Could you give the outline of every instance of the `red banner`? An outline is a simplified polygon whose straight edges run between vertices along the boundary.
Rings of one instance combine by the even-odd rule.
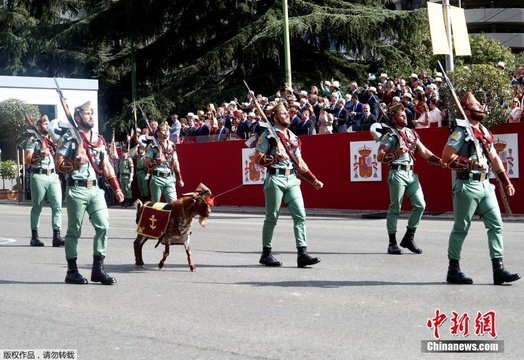
[[[170,218],[171,210],[162,210],[166,203],[154,203],[152,207],[148,205],[143,206],[143,210],[140,217],[137,228],[137,233],[148,237],[157,239],[164,234]]]

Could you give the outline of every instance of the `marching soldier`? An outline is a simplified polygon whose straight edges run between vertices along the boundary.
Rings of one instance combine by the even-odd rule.
[[[420,155],[429,165],[445,167],[445,165],[440,158],[434,155],[421,141],[418,134],[414,130],[407,128],[407,118],[402,104],[397,104],[389,108],[392,118],[392,126],[391,131],[385,134],[381,140],[377,156],[377,160],[390,165],[388,180],[390,192],[390,203],[387,215],[387,228],[389,239],[388,254],[401,255],[402,251],[397,244],[396,236],[398,219],[404,195],[408,197],[413,207],[407,225],[407,230],[400,245],[419,255],[423,252],[414,241],[414,236],[426,206],[423,193],[418,176],[413,170],[415,155]]]
[[[511,196],[515,195],[515,190],[493,145],[494,141],[493,135],[481,124],[487,115],[482,106],[469,91],[460,102],[466,116],[465,121],[459,120],[444,149],[442,157],[450,169],[456,171],[456,180],[453,189],[454,226],[449,238],[448,251],[449,263],[446,282],[456,284],[473,284],[473,279],[467,276],[461,271],[459,263],[463,243],[467,235],[474,213],[478,212],[487,230],[489,251],[492,263],[494,284],[497,285],[518,280],[522,277],[517,273],[511,273],[504,268],[503,261],[503,239],[502,234],[503,224],[499,206],[494,189],[489,180],[489,173],[491,168],[503,185],[507,195]],[[478,139],[478,153],[476,149],[474,137]],[[470,122],[471,126],[467,125],[466,121]]]
[[[139,144],[137,150],[136,162],[138,187],[142,201],[146,201],[146,200],[149,195],[149,184],[148,182],[149,178],[149,174],[146,165],[145,161],[146,157],[146,152],[144,148],[141,144]]]
[[[259,264],[273,267],[283,265],[271,254],[274,229],[278,221],[282,200],[286,205],[293,219],[295,240],[297,251],[297,266],[301,268],[319,263],[321,259],[309,255],[307,251],[306,226],[306,214],[300,184],[302,179],[309,183],[317,190],[323,188],[323,183],[314,176],[302,158],[301,153],[300,141],[297,136],[288,129],[290,125],[290,116],[282,102],[272,109],[272,118],[274,122],[275,132],[279,139],[274,138],[268,131],[264,131],[259,137],[255,154],[255,162],[262,166],[267,167],[268,175],[264,183],[265,205],[265,218],[262,233],[262,242],[263,248]]]
[[[52,212],[52,226],[53,230],[52,247],[59,247],[64,245],[64,240],[60,237],[61,221],[62,191],[59,177],[55,170],[54,156],[56,151],[56,146],[50,138],[48,132],[49,120],[46,114],[36,122],[36,128],[41,136],[41,141],[37,135],[32,135],[24,142],[20,145],[24,150],[24,162],[32,167],[31,174],[30,185],[32,206],[30,219],[30,223],[32,235],[30,242],[30,246],[44,246],[38,235],[40,216],[42,210],[44,199],[47,198]]]
[[[91,281],[109,285],[116,283],[116,280],[105,272],[103,265],[106,253],[109,224],[109,214],[103,191],[97,184],[101,175],[104,175],[112,188],[118,202],[122,202],[124,197],[107,153],[104,139],[92,130],[94,126],[93,111],[89,101],[74,109],[73,117],[79,131],[71,129],[60,138],[56,156],[56,169],[60,172],[66,174],[67,190],[67,202],[68,226],[65,238],[65,249],[68,266],[65,282],[72,284],[87,284],[88,280],[80,274],[77,267],[78,245],[85,213],[87,212],[95,231],[93,243],[93,264],[91,276]]]
[[[124,196],[124,202],[122,203],[122,207],[127,207],[131,205],[132,199],[132,184],[134,172],[134,164],[132,159],[129,155],[127,146],[123,146],[121,149],[121,156],[118,162],[117,167],[117,171],[120,187],[122,189]]]
[[[158,146],[154,143],[150,144],[147,150],[145,162],[148,170],[151,174],[150,183],[151,202],[160,202],[160,200],[163,193],[168,203],[177,199],[177,194],[176,192],[175,181],[178,186],[183,187],[184,183],[181,176],[180,167],[176,151],[175,144],[169,140],[169,126],[166,120],[157,126],[158,127],[155,133],[158,138]]]

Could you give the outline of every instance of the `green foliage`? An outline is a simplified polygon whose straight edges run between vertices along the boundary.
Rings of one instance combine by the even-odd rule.
[[[508,83],[507,75],[492,65],[478,64],[474,64],[469,66],[456,68],[453,72],[449,72],[448,75],[456,91],[459,101],[468,92],[472,93],[478,101],[484,105],[489,114],[484,123],[485,126],[489,129],[498,124],[506,122],[508,115],[508,107],[511,103],[512,97],[511,89]],[[442,98],[450,111],[452,117],[461,117],[455,111],[448,89],[444,89]]]
[[[0,139],[2,142],[15,139],[22,135],[27,128],[28,125],[21,111],[22,108],[25,109],[34,123],[40,118],[40,114],[37,105],[32,105],[18,99],[11,98],[0,102]]]
[[[7,160],[5,161],[0,161],[0,178],[2,178],[3,182],[3,187],[1,188],[5,189],[5,180],[12,180],[16,178],[18,173],[17,168],[15,161],[11,160]]]
[[[508,70],[515,70],[516,61],[515,56],[508,47],[502,45],[501,43],[494,40],[486,35],[477,35],[473,36],[469,36],[472,57],[456,57],[455,62],[457,66],[462,66],[470,64],[490,64],[494,66],[501,61],[505,63]]]

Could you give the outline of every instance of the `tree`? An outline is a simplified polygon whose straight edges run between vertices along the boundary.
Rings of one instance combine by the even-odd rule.
[[[14,157],[14,149],[16,141],[17,141],[27,128],[27,123],[21,111],[22,107],[26,110],[31,118],[35,121],[40,117],[39,111],[37,106],[26,103],[18,99],[11,98],[0,102],[0,142],[2,145],[3,157],[7,158]]]

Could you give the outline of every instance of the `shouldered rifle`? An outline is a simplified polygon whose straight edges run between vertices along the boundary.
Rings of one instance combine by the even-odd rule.
[[[261,117],[259,121],[259,125],[264,128],[269,132],[270,138],[274,138],[276,142],[279,155],[280,154],[284,154],[285,152],[283,145],[273,126],[267,118],[265,113],[258,102],[255,95],[253,91],[251,91],[246,81],[243,79],[244,84],[248,91],[251,96],[251,100],[255,105]]]
[[[27,132],[35,136],[41,143],[43,148],[47,148],[47,144],[44,139],[42,135],[36,126],[23,106],[20,106],[20,110],[26,120],[30,126],[31,128],[26,130],[28,131]]]
[[[153,140],[154,145],[158,147],[160,150],[160,145],[158,141],[158,139],[153,132],[153,130],[147,117],[140,105],[136,105],[132,104],[133,108],[139,107],[138,108],[141,112],[143,118],[151,134],[151,136]]]
[[[54,81],[56,85],[56,90],[58,94],[63,108],[68,121],[65,125],[62,121],[60,125],[63,128],[67,128],[71,130],[71,134],[78,145],[77,155],[85,155],[85,151],[82,137],[78,128],[78,127],[71,114],[69,108],[67,104],[66,99],[61,90],[55,77],[53,77]],[[74,150],[74,144],[73,147]]]
[[[460,113],[464,121],[458,121],[457,124],[461,125],[467,129],[467,133],[474,143],[475,153],[477,157],[477,161],[480,161],[482,157],[482,151],[480,147],[480,144],[478,140],[475,136],[473,128],[469,120],[466,115],[464,110],[457,95],[454,87],[446,73],[440,61],[438,63],[451,94],[453,102]]]

